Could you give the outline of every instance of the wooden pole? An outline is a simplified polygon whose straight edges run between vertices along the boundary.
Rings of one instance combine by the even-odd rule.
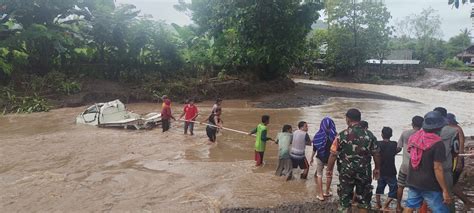
[[[207,125],[213,127],[219,128],[230,131],[242,134],[249,135],[249,133],[247,132],[242,131],[234,129],[224,127],[220,127],[215,125],[209,124],[205,124],[201,122],[195,121],[188,121],[184,120],[180,120],[178,121],[186,122],[190,122],[200,124]]]

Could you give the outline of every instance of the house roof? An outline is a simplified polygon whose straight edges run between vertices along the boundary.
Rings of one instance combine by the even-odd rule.
[[[418,60],[383,60],[382,63],[385,64],[420,64],[420,61]],[[365,61],[367,62],[365,63],[374,64],[380,64],[380,60],[376,59],[370,59]]]
[[[466,52],[468,51],[464,51],[456,55],[457,57],[462,58],[472,58],[474,57],[474,53]]]

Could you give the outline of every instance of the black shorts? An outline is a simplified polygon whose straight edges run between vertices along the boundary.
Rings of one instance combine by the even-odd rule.
[[[211,142],[215,142],[216,140],[217,128],[212,127],[208,126],[206,128],[206,133],[208,137]]]
[[[297,168],[299,167],[301,169],[305,169],[309,168],[309,164],[306,158],[306,157],[298,159],[292,158],[291,159],[293,167],[293,168]]]

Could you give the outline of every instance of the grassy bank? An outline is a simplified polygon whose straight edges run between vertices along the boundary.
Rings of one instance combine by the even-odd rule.
[[[0,93],[0,110],[4,113],[26,113],[46,111],[53,108],[81,106],[96,102],[104,102],[116,99],[119,99],[125,103],[140,102],[159,102],[162,95],[167,95],[177,102],[183,102],[188,98],[194,98],[198,101],[209,100],[213,100],[217,97],[227,99],[247,98],[259,95],[285,91],[294,87],[294,82],[288,78],[284,78],[268,81],[259,81],[247,79],[240,77],[226,76],[206,79],[190,78],[184,78],[177,80],[164,81],[157,79],[149,80],[142,82],[119,82],[104,80],[86,78],[82,78],[72,81],[65,77],[60,75],[54,76],[48,75],[44,77],[37,77],[33,80],[25,82],[34,82],[29,84],[12,85],[1,88]]]

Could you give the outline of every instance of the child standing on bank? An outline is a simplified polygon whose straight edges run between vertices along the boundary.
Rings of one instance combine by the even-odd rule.
[[[376,205],[378,209],[382,208],[380,197],[381,194],[385,194],[384,193],[385,188],[387,184],[389,187],[388,199],[386,201],[383,207],[384,210],[388,210],[389,206],[393,199],[397,199],[397,182],[396,175],[397,173],[395,165],[395,156],[398,152],[397,151],[397,142],[389,140],[392,136],[392,129],[389,127],[383,127],[382,131],[382,135],[383,141],[378,142],[380,150],[381,165],[380,168],[380,177],[377,181],[376,198]]]
[[[187,133],[189,127],[190,135],[193,135],[194,123],[199,114],[198,115],[198,110],[197,106],[194,105],[194,99],[189,99],[183,110],[183,112],[179,118],[180,121],[184,115],[185,119],[184,130],[184,134],[188,134]]]
[[[286,176],[288,181],[289,180],[290,180],[292,176],[292,162],[290,158],[289,151],[291,145],[292,139],[292,129],[291,125],[285,124],[282,129],[282,132],[278,133],[277,138],[275,143],[279,145],[279,160],[277,168],[275,175],[278,176]]]
[[[268,126],[270,120],[270,116],[266,115],[263,115],[261,119],[262,123],[258,124],[256,128],[249,133],[249,135],[256,134],[255,151],[255,156],[256,166],[261,166],[263,162],[263,159],[266,145],[266,141],[270,140],[274,140],[268,137],[267,136],[267,124]]]

